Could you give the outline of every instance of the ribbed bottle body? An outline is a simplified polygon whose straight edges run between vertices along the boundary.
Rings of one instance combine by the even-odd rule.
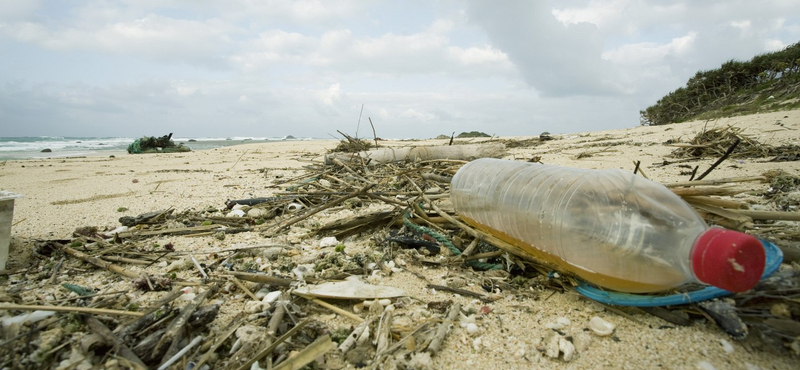
[[[669,289],[694,280],[691,267],[690,254],[694,241],[708,226],[688,204],[662,185],[621,170],[589,170],[493,159],[479,159],[462,166],[451,182],[451,198],[455,209],[463,219],[477,227],[487,230],[529,250],[536,249],[532,254],[597,285],[611,289],[632,292],[649,292]]]

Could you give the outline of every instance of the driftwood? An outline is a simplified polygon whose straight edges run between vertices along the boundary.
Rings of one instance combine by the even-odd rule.
[[[132,350],[105,325],[95,318],[91,316],[84,316],[84,320],[89,328],[95,333],[99,335],[108,343],[113,344],[113,347],[117,348],[117,353],[122,357],[129,361],[131,365],[133,365],[136,370],[145,370],[148,368],[140,358],[134,354]]]
[[[67,246],[60,247],[68,254],[81,259],[92,264],[96,266],[129,278],[139,278],[140,274],[128,270],[124,268],[101,259],[96,257],[90,256],[82,252],[76,250]]]
[[[386,163],[402,161],[413,162],[441,159],[455,159],[468,160],[488,157],[499,158],[506,154],[506,149],[504,145],[500,143],[485,143],[483,144],[478,144],[447,146],[427,146],[392,148],[386,147],[354,154],[350,153],[336,153],[327,155],[325,159],[326,164],[334,164],[336,160],[347,162],[354,160],[359,162],[363,161],[372,164]]]
[[[456,319],[460,315],[461,306],[459,303],[455,303],[450,307],[445,319],[438,327],[436,333],[427,348],[427,352],[434,354],[440,351],[447,336],[451,330]]]
[[[59,306],[33,305],[4,304],[0,306],[0,310],[32,310],[66,312],[75,312],[91,314],[105,314],[127,316],[134,316],[138,317],[143,315],[141,312],[127,311],[93,308],[81,307]]]

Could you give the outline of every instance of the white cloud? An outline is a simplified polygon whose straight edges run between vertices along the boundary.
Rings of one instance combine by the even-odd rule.
[[[619,65],[646,67],[653,64],[663,63],[664,59],[668,57],[680,57],[691,49],[698,35],[691,31],[688,35],[672,39],[669,43],[661,44],[650,42],[627,44],[605,52],[602,54],[602,58],[613,62]]]
[[[615,85],[612,67],[607,61],[602,59],[603,40],[595,25],[584,23],[565,25],[557,20],[548,4],[544,2],[517,1],[512,3],[506,2],[504,7],[499,7],[495,4],[475,0],[470,2],[467,15],[471,22],[484,29],[495,47],[504,52],[521,73],[527,83],[546,95],[595,94],[620,93],[620,89]]]
[[[317,95],[323,103],[327,106],[331,106],[342,97],[342,90],[339,83],[331,85],[328,89],[317,92]]]
[[[33,43],[50,50],[69,51],[82,51],[126,55],[144,55],[155,59],[192,62],[214,57],[218,52],[225,50],[230,41],[229,34],[237,32],[236,28],[215,19],[200,21],[176,19],[152,14],[144,17],[131,20],[123,20],[112,23],[85,25],[74,25],[63,28],[50,28],[46,25],[29,22],[23,22],[6,25],[2,30],[7,35],[21,42]]]
[[[14,58],[0,58],[0,122],[14,122],[14,134],[50,135],[64,129],[63,135],[124,135],[124,129],[139,135],[162,131],[165,127],[198,135],[285,135],[325,137],[331,126],[353,132],[362,102],[365,117],[372,117],[380,137],[430,137],[436,134],[477,130],[506,135],[634,126],[638,123],[638,111],[682,84],[698,70],[714,68],[728,59],[748,59],[756,54],[779,49],[800,39],[800,30],[795,1],[751,1],[571,0],[567,2],[516,0],[497,2],[462,0],[427,3],[302,0],[235,0],[227,2],[180,0],[89,0],[81,2],[0,2],[0,50]],[[229,122],[222,132],[218,122]]]
[[[426,112],[420,112],[414,109],[409,108],[403,112],[399,115],[402,118],[413,120],[427,122],[436,119],[436,115]]]
[[[14,0],[4,0],[0,2],[0,21],[26,19],[35,13],[41,6],[41,0],[36,0],[16,1]]]
[[[783,49],[788,46],[787,44],[780,40],[776,39],[767,39],[764,43],[764,49],[767,51],[778,51]]]
[[[619,18],[620,14],[630,1],[628,0],[614,0],[612,1],[590,1],[587,6],[580,8],[575,7],[571,8],[557,9],[553,9],[552,12],[556,19],[565,25],[575,24],[584,22],[593,24],[599,27],[605,26],[609,23]]]
[[[486,64],[496,64],[505,68],[511,67],[507,55],[501,51],[493,48],[489,45],[484,45],[480,47],[472,47],[465,49],[453,46],[447,49],[450,57],[465,65]]]

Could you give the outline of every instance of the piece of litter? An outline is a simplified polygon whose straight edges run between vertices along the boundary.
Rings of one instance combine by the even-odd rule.
[[[406,294],[402,289],[386,286],[367,284],[359,280],[346,280],[344,281],[324,283],[316,285],[308,285],[295,290],[298,294],[317,297],[339,299],[374,299],[393,298],[405,296]]]

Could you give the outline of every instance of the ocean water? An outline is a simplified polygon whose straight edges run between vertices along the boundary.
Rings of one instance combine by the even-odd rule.
[[[0,160],[10,160],[48,158],[56,158],[111,154],[122,151],[126,152],[128,145],[138,138],[128,137],[73,137],[39,136],[37,137],[0,137]],[[310,138],[242,137],[218,138],[207,137],[197,138],[188,138],[172,137],[174,144],[182,143],[194,151],[203,150],[248,143],[258,143],[291,140],[314,140]],[[51,152],[41,152],[45,149],[50,149]]]

